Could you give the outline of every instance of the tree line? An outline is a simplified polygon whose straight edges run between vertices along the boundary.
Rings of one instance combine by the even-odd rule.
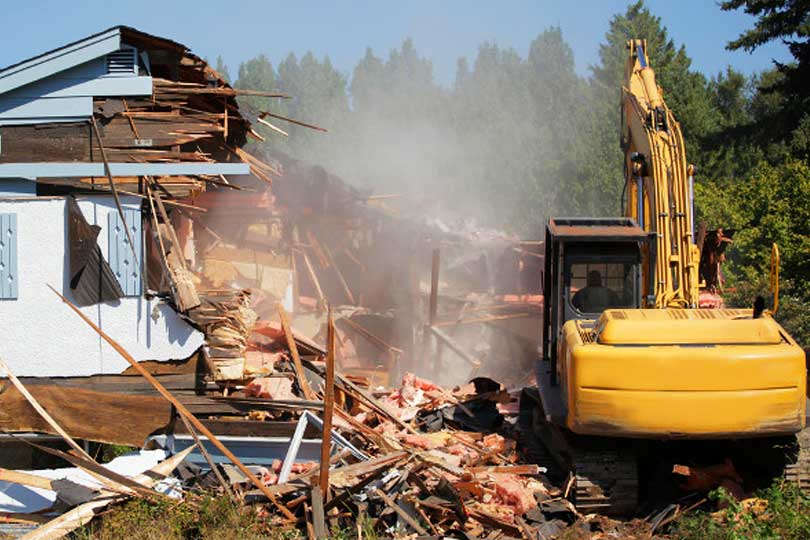
[[[287,139],[258,124],[271,149],[321,165],[359,187],[373,188],[377,194],[399,194],[414,208],[452,220],[471,216],[483,224],[512,230],[526,237],[540,237],[544,221],[552,215],[619,215],[623,176],[623,155],[619,146],[620,95],[629,38],[647,39],[650,59],[666,101],[683,127],[688,161],[698,166],[696,197],[698,218],[715,227],[736,230],[725,268],[728,301],[746,307],[757,294],[767,293],[770,246],[775,242],[781,247],[783,280],[780,319],[805,346],[810,345],[810,131],[808,17],[810,0],[725,0],[720,5],[726,11],[743,10],[755,17],[754,26],[727,45],[731,50],[751,50],[776,39],[786,43],[794,60],[748,77],[729,67],[710,77],[692,68],[688,50],[670,37],[664,23],[640,0],[610,19],[596,62],[584,77],[575,71],[573,52],[559,26],[542,30],[530,45],[527,56],[493,43],[481,44],[474,59],[459,59],[453,84],[444,87],[435,80],[431,60],[419,54],[410,39],[384,57],[368,49],[349,76],[310,52],[299,58],[291,53],[276,67],[263,54],[239,65],[233,85],[239,88],[280,91],[293,97],[285,101],[251,97],[241,100],[247,108],[267,110],[329,128],[328,135],[286,123]],[[228,71],[218,58],[218,70]]]

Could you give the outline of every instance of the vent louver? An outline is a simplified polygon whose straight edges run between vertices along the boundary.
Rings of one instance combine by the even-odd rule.
[[[126,48],[108,54],[106,60],[107,74],[112,75],[131,75],[135,74],[136,58],[136,50],[133,48]]]

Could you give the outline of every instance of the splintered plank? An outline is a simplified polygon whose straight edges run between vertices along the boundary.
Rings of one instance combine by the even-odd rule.
[[[437,247],[432,253],[431,278],[431,284],[429,302],[429,315],[428,317],[430,327],[436,322],[438,307],[438,290],[439,282],[440,260],[440,251]]]
[[[280,321],[292,358],[295,371],[298,382],[307,400],[314,400],[315,396],[308,383],[300,358],[299,352],[292,332],[290,326],[286,311],[281,303],[278,303],[278,310]]]
[[[375,494],[382,499],[386,505],[397,513],[400,518],[404,521],[421,536],[428,536],[428,532],[411,516],[404,510],[392,499],[384,492],[380,489],[376,489]]]
[[[0,481],[23,485],[36,488],[50,490],[55,490],[52,484],[53,480],[45,477],[19,471],[2,468],[0,468]]]
[[[319,485],[315,485],[311,491],[312,512],[314,533],[316,540],[323,540],[328,537],[325,519],[325,515],[323,501],[323,493]]]
[[[321,464],[319,484],[322,492],[325,497],[329,497],[329,470],[331,446],[332,424],[334,407],[335,393],[334,381],[335,375],[335,329],[333,316],[330,308],[328,315],[328,322],[326,368],[324,394],[324,404],[321,452]]]

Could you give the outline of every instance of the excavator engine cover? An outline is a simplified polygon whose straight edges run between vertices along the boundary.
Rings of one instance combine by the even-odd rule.
[[[714,309],[679,309],[645,310],[606,310],[595,324],[573,319],[564,324],[558,352],[558,369],[567,409],[566,426],[575,433],[591,435],[654,438],[742,438],[793,434],[804,428],[806,389],[804,352],[771,317],[752,318],[750,310]]]

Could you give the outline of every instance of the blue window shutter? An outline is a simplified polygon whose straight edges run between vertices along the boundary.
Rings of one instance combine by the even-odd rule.
[[[140,211],[128,209],[123,211],[132,239],[136,243],[135,250],[139,259],[135,261],[127,239],[127,235],[120,217],[117,211],[113,210],[108,215],[108,261],[123,291],[126,296],[140,296],[142,277],[141,267],[142,257],[142,228]]]
[[[0,299],[16,299],[18,295],[17,248],[17,218],[16,214],[10,213],[0,213]]]

